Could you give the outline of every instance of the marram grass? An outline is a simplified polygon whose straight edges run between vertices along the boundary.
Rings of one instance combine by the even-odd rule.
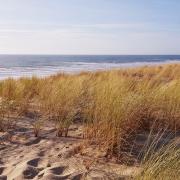
[[[91,142],[101,147],[110,154],[118,156],[124,147],[128,146],[138,132],[143,131],[150,131],[152,124],[156,123],[156,130],[168,127],[169,131],[178,132],[180,129],[180,64],[170,64],[160,66],[144,67],[116,70],[97,72],[90,73],[86,72],[75,75],[60,74],[45,78],[39,78],[35,77],[29,78],[23,78],[16,80],[12,79],[8,79],[0,82],[0,88],[1,108],[6,111],[0,114],[0,123],[8,112],[7,108],[2,107],[5,104],[13,104],[13,110],[19,115],[25,114],[29,111],[38,111],[42,116],[56,127],[60,136],[66,128],[66,135],[70,125],[75,121],[79,121],[84,123],[84,136]]]
[[[158,151],[154,151],[152,147],[148,149],[146,158],[144,159],[143,160],[141,165],[142,169],[141,173],[134,179],[139,180],[178,180],[180,176],[179,177],[180,171],[180,140],[178,137],[176,140],[176,138],[166,145],[162,146]]]

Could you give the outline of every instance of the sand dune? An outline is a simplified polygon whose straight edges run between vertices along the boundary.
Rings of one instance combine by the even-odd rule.
[[[3,141],[1,139],[0,150],[0,179],[3,180],[8,179],[8,180],[39,179],[49,180],[68,179],[74,180],[83,179],[114,179],[118,177],[124,178],[131,175],[138,169],[134,167],[131,168],[120,165],[114,164],[109,164],[101,159],[100,158],[98,162],[94,159],[92,151],[85,150],[87,151],[84,154],[77,151],[83,140],[81,137],[81,126],[72,126],[68,138],[62,137],[60,138],[55,136],[55,129],[48,127],[48,125],[44,127],[40,134],[40,137],[35,138],[33,134],[33,130],[31,124],[33,119],[26,118],[18,120],[15,130],[9,131],[9,133],[1,133],[1,137],[5,137]]]

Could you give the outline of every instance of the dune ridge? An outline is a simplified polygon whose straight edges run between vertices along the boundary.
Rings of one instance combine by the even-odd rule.
[[[52,76],[43,78],[31,77],[33,78],[9,79],[0,82],[0,95],[1,99],[0,110],[0,179],[98,179],[114,179],[119,178],[126,179],[130,178],[139,179],[149,179],[165,177],[171,172],[174,179],[178,178],[178,174],[180,165],[179,148],[180,122],[180,64],[167,64],[169,65],[152,66],[97,72],[83,72],[75,75],[65,74],[59,74]],[[173,162],[168,157],[174,157]],[[165,163],[167,168],[163,169]],[[160,158],[167,157],[163,160]]]

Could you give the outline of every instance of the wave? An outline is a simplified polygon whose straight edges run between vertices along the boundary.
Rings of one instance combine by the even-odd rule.
[[[59,66],[47,65],[43,66],[27,67],[22,67],[18,66],[6,68],[2,67],[0,67],[0,80],[5,79],[10,77],[12,78],[29,77],[34,76],[43,77],[51,75],[58,73],[79,73],[83,71],[98,71],[105,70],[122,68],[133,67],[151,65],[155,65],[171,63],[180,63],[180,61],[178,60],[165,60],[167,61],[158,62],[160,61],[147,62],[143,61],[145,62],[118,63],[94,62],[62,62]]]

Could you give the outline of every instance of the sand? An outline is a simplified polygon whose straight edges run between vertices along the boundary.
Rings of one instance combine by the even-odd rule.
[[[4,133],[0,133],[0,180],[6,180],[4,179],[12,180],[35,179],[51,180],[66,179],[76,180],[85,179],[125,179],[133,176],[138,171],[138,167],[130,167],[123,165],[115,164],[117,163],[108,162],[103,158],[103,154],[98,156],[96,152],[91,148],[83,149],[82,127],[79,125],[75,125],[71,126],[70,131],[68,137],[56,137],[55,135],[56,133],[54,128],[49,124],[45,124],[42,129],[40,133],[39,137],[34,137],[32,126],[34,120],[30,118],[23,118],[17,120],[16,127],[8,132]]]

